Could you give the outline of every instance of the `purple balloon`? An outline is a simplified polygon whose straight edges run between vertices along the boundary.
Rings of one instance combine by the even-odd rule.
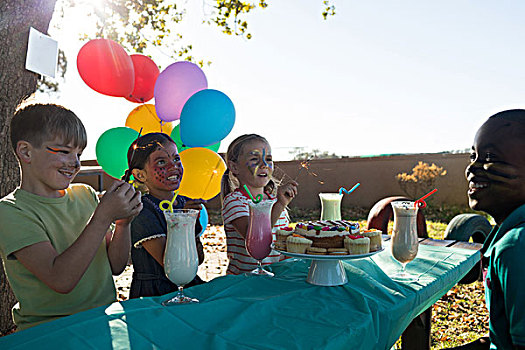
[[[170,65],[160,73],[156,81],[154,90],[155,104],[155,108],[158,116],[162,121],[170,122],[179,119],[183,107],[190,96],[199,91],[207,88],[207,80],[202,70],[196,64],[185,61],[181,61]]]

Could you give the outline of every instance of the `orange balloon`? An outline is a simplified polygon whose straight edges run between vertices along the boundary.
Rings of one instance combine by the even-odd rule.
[[[148,133],[157,132],[162,132],[168,135],[170,135],[173,129],[173,126],[171,122],[166,122],[159,119],[156,113],[155,106],[151,104],[144,104],[137,107],[131,111],[126,120],[125,126],[126,126],[135,130],[139,132],[142,127],[142,136]]]
[[[220,155],[210,149],[198,147],[193,147],[180,152],[181,161],[184,168],[183,177],[179,189],[179,194],[195,199],[201,199],[208,200],[220,193],[221,181],[223,175],[226,169],[226,164]]]

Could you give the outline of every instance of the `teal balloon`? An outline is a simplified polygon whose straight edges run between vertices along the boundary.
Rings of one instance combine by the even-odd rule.
[[[202,235],[205,231],[207,227],[208,223],[208,213],[204,204],[201,204],[201,209],[199,218],[199,222],[201,225],[202,229],[198,236]]]
[[[180,125],[180,133],[183,144],[189,147],[205,147],[215,144],[225,138],[231,131],[235,122],[235,109],[231,100],[227,95],[217,90],[209,89],[204,89],[193,94],[186,102],[181,112]]]
[[[178,151],[180,152],[191,147],[184,145],[181,139],[180,132],[180,125],[176,125],[173,129],[170,136],[175,142],[177,146]],[[208,146],[205,147],[217,153],[220,146],[220,142],[215,143],[215,144]]]
[[[127,153],[129,147],[138,136],[138,132],[128,127],[117,127],[105,131],[99,138],[96,145],[96,153],[97,161],[104,171],[111,176],[119,179],[124,175],[125,171],[128,167],[127,162]]]

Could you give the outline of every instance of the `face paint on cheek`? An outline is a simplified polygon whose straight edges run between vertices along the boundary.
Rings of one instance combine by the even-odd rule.
[[[266,150],[267,149],[263,148],[262,157],[262,161],[265,166],[269,167],[269,166],[265,159],[266,157]]]
[[[154,167],[154,175],[155,179],[158,183],[165,184],[167,179],[166,176],[166,169],[161,167]]]

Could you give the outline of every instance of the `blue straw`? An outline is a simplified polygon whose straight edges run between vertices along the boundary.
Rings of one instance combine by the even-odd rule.
[[[339,194],[342,194],[344,192],[347,194],[349,194],[353,192],[359,185],[360,187],[360,183],[356,183],[350,190],[346,190],[345,188],[341,187],[339,190]]]

